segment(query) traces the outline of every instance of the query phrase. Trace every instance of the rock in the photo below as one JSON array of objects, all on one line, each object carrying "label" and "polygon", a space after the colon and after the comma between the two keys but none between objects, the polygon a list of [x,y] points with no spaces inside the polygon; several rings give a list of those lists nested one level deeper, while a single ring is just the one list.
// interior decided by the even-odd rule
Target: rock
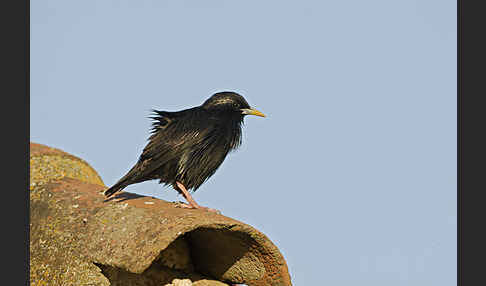
[{"label": "rock", "polygon": [[277,248],[265,235],[248,225],[222,215],[205,211],[177,208],[170,202],[123,192],[108,200],[103,195],[104,185],[100,177],[85,161],[56,149],[37,144],[31,144],[30,232],[30,273],[31,285],[107,285],[164,285],[172,283],[177,279],[186,283],[188,278],[195,285],[222,285],[242,283],[249,285],[291,285],[286,262]]},{"label": "rock", "polygon": [[190,286],[194,284],[188,279],[181,279],[183,280],[178,279],[174,279],[171,284],[166,284],[166,286]]}]

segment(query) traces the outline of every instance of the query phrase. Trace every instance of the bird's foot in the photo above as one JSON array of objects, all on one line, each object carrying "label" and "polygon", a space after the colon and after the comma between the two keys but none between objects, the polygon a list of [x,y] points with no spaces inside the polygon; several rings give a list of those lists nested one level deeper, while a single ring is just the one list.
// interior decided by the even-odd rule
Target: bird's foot
[{"label": "bird's foot", "polygon": [[177,202],[173,202],[175,203],[175,207],[178,208],[187,208],[192,209],[193,207],[186,203],[180,202],[181,201]]},{"label": "bird's foot", "polygon": [[212,212],[219,214],[221,214],[221,212],[219,210],[207,207],[201,206],[197,207],[200,209],[203,209],[207,211]]},{"label": "bird's foot", "polygon": [[202,209],[210,212],[214,212],[219,214],[222,213],[218,210],[207,207],[202,206],[198,205],[193,205],[181,202],[177,202],[175,206],[175,207],[179,208],[196,209]]},{"label": "bird's foot", "polygon": [[175,189],[179,191],[189,203],[189,204],[182,203],[182,201],[179,205],[183,208],[196,209],[203,209],[207,211],[218,213],[222,213],[218,210],[198,205],[194,199],[192,197],[183,184],[177,181],[176,180],[176,184]]}]

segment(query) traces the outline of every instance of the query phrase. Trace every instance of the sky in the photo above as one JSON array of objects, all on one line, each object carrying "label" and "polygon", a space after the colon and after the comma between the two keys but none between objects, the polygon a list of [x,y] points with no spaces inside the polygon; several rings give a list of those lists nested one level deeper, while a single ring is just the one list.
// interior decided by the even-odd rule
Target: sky
[{"label": "sky", "polygon": [[[157,1],[31,0],[30,91],[30,140],[66,151],[85,160],[96,169],[107,186],[112,185],[136,163],[149,135],[151,109],[175,111],[200,105],[215,92],[229,90],[242,94],[251,106],[267,114],[266,118],[250,116],[245,118],[242,147],[228,155],[220,168],[193,196],[199,204],[220,210],[222,214],[244,222],[262,231],[280,249],[288,265],[293,285],[456,285],[456,181],[456,0],[235,1]],[[152,196],[169,201],[184,201],[174,190],[151,181],[128,186],[125,191]]]}]

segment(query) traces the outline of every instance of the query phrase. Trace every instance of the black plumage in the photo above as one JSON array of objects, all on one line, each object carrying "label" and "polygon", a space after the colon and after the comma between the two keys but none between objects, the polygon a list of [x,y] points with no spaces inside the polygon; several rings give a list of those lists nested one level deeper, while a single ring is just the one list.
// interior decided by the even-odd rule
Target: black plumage
[{"label": "black plumage", "polygon": [[221,92],[213,95],[200,106],[175,112],[153,110],[153,120],[151,133],[148,142],[135,166],[113,186],[105,191],[105,195],[109,197],[129,185],[155,179],[166,185],[171,185],[185,197],[189,204],[183,206],[191,208],[203,208],[194,201],[187,190],[191,189],[195,191],[211,176],[212,176],[230,151],[236,149],[241,143],[241,126],[245,115],[265,116],[260,112],[251,108],[245,99],[239,94],[232,92]]}]

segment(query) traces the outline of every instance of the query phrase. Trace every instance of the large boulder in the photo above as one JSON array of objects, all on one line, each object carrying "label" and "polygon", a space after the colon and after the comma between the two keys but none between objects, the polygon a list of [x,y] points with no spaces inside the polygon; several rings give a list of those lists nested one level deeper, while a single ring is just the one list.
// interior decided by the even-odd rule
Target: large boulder
[{"label": "large boulder", "polygon": [[249,285],[292,285],[285,260],[277,248],[265,235],[248,225],[222,215],[202,210],[192,210],[179,208],[173,203],[154,198],[123,192],[108,200],[102,195],[106,187],[97,172],[83,160],[59,150],[42,145],[30,143],[30,277],[32,285],[208,285],[222,285],[242,283]]}]

